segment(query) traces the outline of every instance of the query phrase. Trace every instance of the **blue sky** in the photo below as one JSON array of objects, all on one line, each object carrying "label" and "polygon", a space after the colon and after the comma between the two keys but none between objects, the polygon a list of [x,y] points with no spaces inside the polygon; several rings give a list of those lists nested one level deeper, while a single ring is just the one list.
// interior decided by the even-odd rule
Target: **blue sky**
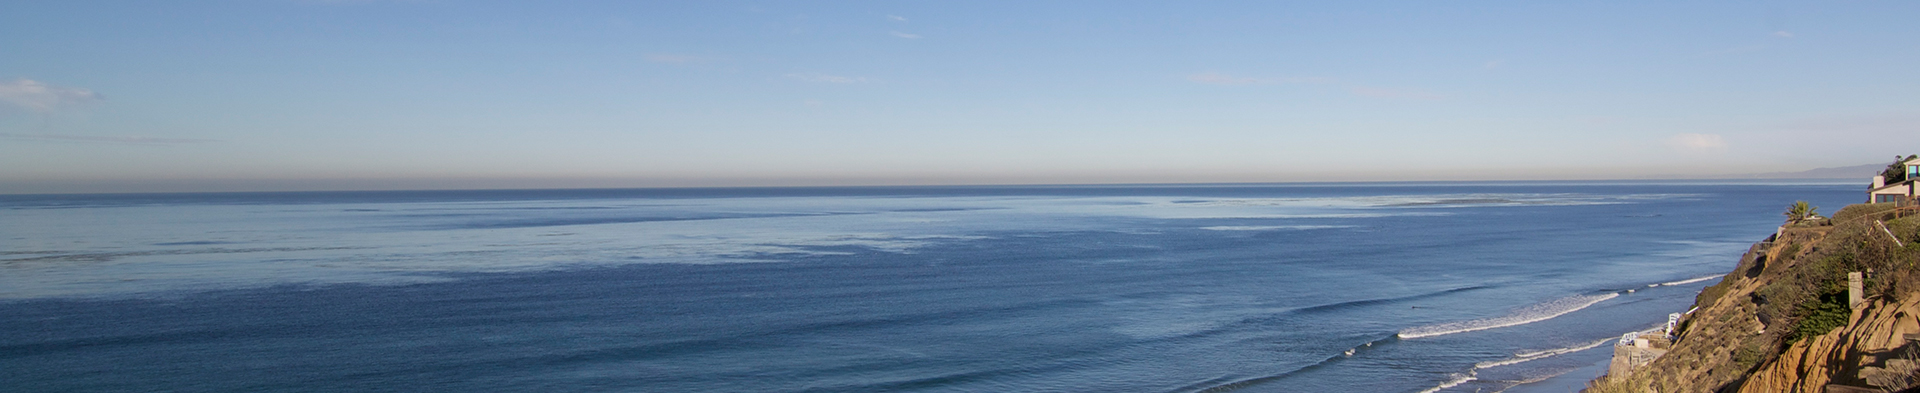
[{"label": "blue sky", "polygon": [[252,0],[223,2],[21,2],[0,13],[0,193],[459,188],[1558,179],[1697,177],[1866,164],[1920,149],[1920,6],[1912,2],[1166,2],[545,2]]}]

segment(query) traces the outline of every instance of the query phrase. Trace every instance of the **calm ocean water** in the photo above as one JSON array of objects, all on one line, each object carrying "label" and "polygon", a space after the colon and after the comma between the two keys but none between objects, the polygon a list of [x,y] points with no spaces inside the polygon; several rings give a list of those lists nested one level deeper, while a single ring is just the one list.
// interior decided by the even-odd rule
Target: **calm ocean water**
[{"label": "calm ocean water", "polygon": [[1722,183],[1437,183],[1422,184],[694,189],[0,196],[0,391],[249,391],[1021,392],[1564,391],[1592,377],[1621,333],[1652,328],[1690,304],[1694,293],[1731,267],[1747,246],[1771,233],[1792,200],[1809,200],[1829,211],[1863,198],[1861,185]]}]

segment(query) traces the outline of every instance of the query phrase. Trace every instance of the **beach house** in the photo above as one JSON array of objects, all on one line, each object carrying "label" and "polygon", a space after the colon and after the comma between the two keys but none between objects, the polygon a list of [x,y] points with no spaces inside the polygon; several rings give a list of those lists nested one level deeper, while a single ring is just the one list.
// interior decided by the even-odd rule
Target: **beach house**
[{"label": "beach house", "polygon": [[1920,193],[1916,193],[1916,179],[1920,179],[1920,159],[1911,159],[1900,164],[1905,170],[1905,178],[1888,185],[1887,177],[1880,175],[1873,176],[1872,185],[1869,190],[1869,203],[1905,202],[1912,199]]}]

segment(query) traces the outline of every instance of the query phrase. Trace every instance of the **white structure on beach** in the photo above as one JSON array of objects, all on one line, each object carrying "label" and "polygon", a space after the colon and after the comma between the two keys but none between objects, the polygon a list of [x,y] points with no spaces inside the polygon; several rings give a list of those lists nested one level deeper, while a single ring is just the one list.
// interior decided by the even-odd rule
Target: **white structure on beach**
[{"label": "white structure on beach", "polygon": [[1683,314],[1679,313],[1670,313],[1668,317],[1669,317],[1664,329],[1664,334],[1670,341],[1676,336],[1679,321]]}]

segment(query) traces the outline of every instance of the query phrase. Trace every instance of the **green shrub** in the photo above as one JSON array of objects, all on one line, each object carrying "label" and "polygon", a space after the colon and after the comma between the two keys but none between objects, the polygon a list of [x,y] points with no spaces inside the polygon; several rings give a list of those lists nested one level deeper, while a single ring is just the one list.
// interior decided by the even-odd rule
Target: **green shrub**
[{"label": "green shrub", "polygon": [[1809,283],[1820,285],[1822,293],[1828,293],[1837,290],[1843,292],[1846,288],[1845,278],[1848,272],[1861,271],[1863,267],[1859,257],[1850,250],[1842,250],[1823,256],[1809,267],[1807,276],[1814,280]]},{"label": "green shrub", "polygon": [[1847,302],[1847,293],[1843,292],[1822,294],[1816,301],[1801,305],[1802,316],[1793,326],[1788,337],[1789,342],[1825,334],[1839,327],[1846,325],[1851,315],[1851,310]]},{"label": "green shrub", "polygon": [[1872,203],[1870,204],[1856,204],[1847,206],[1832,215],[1832,219],[1837,223],[1843,223],[1866,217],[1864,220],[1868,221],[1888,215],[1894,207],[1892,203]]},{"label": "green shrub", "polygon": [[1920,241],[1920,216],[1911,216],[1885,222],[1889,230],[1898,236],[1904,243],[1911,244]]},{"label": "green shrub", "polygon": [[1732,359],[1732,365],[1734,369],[1743,372],[1751,370],[1767,359],[1776,351],[1763,340],[1748,340],[1734,352]]},{"label": "green shrub", "polygon": [[1799,305],[1807,303],[1811,299],[1815,298],[1807,288],[1797,284],[1794,280],[1782,278],[1769,283],[1754,292],[1754,303],[1758,304],[1757,315],[1762,322],[1770,325],[1795,319],[1801,309]]}]

